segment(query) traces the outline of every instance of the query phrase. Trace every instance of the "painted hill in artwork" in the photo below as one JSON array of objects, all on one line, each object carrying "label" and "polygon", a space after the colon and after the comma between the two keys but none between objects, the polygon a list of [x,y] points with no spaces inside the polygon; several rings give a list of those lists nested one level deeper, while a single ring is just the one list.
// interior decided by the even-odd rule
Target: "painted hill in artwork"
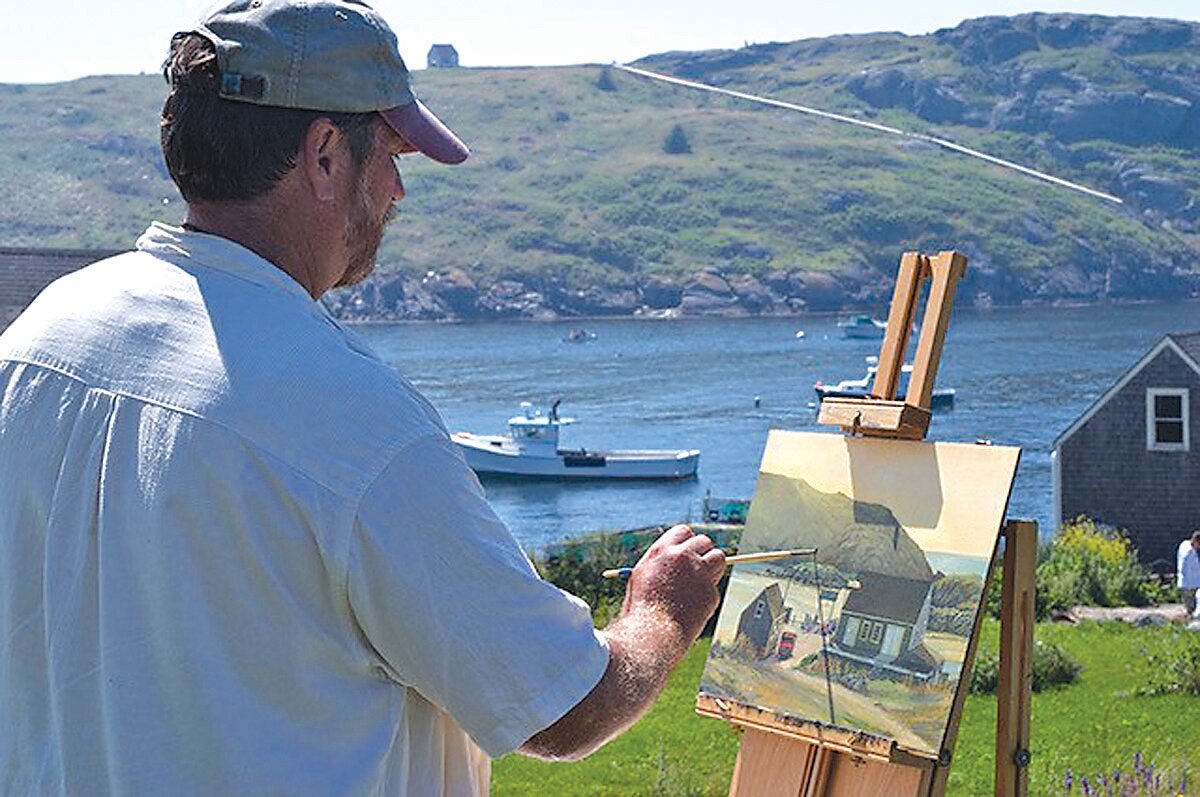
[{"label": "painted hill in artwork", "polygon": [[930,581],[934,575],[924,553],[886,506],[858,501],[840,493],[824,493],[813,488],[806,481],[763,472],[759,477],[743,542],[745,550],[802,547],[817,547],[819,561],[850,573],[872,571],[915,580]]}]

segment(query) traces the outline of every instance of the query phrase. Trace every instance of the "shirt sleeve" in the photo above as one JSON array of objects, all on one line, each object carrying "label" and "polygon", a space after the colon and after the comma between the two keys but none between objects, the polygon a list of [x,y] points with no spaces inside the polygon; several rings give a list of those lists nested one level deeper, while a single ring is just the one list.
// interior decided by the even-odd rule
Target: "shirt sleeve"
[{"label": "shirt sleeve", "polygon": [[608,648],[595,630],[586,603],[541,579],[515,540],[487,503],[477,479],[447,436],[431,434],[405,446],[367,491],[359,507],[349,561],[348,588],[351,607],[362,630],[394,678],[444,709],[493,758],[508,753],[567,713],[598,683],[608,664]]},{"label": "shirt sleeve", "polygon": [[1186,540],[1180,544],[1177,553],[1177,586],[1182,589],[1185,585],[1186,554],[1190,548],[1190,541]]}]

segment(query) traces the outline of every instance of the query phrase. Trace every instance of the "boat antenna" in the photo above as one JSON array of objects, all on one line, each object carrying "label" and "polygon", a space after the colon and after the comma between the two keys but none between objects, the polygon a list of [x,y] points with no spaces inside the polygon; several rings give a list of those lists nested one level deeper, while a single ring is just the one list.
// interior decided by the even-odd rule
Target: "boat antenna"
[{"label": "boat antenna", "polygon": [[557,421],[559,416],[558,415],[558,408],[562,400],[561,397],[553,402],[550,411],[550,421]]},{"label": "boat antenna", "polygon": [[1115,196],[967,147],[946,139],[913,132],[828,111],[674,77],[627,65],[614,63],[614,67],[638,76],[690,88],[724,95],[739,99],[802,113],[883,133],[925,142],[947,150],[979,159],[1007,169],[1014,170],[1031,177],[1118,204],[1123,204],[1123,200]]}]

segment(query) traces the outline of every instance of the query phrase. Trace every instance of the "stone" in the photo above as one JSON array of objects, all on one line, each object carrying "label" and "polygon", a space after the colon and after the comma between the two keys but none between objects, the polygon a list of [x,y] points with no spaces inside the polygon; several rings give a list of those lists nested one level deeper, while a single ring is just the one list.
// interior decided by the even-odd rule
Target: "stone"
[{"label": "stone", "polygon": [[651,309],[660,310],[677,307],[682,299],[684,289],[676,282],[667,278],[651,277],[641,284],[640,289],[642,303]]},{"label": "stone", "polygon": [[474,280],[461,268],[452,267],[443,271],[428,273],[421,281],[422,287],[446,306],[455,314],[461,317],[469,317],[476,312],[479,292]]},{"label": "stone", "polygon": [[697,271],[684,286],[679,308],[684,315],[744,315],[746,310],[739,303],[736,295],[726,279],[713,269]]}]

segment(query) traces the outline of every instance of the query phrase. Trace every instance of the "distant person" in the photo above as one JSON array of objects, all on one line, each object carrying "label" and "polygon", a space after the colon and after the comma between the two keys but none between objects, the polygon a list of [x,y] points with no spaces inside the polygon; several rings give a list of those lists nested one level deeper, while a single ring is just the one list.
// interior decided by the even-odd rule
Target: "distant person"
[{"label": "distant person", "polygon": [[1182,600],[1190,618],[1200,618],[1200,610],[1197,605],[1198,591],[1200,587],[1200,528],[1192,532],[1191,536],[1180,543],[1177,555],[1177,582],[1182,594]]},{"label": "distant person", "polygon": [[675,526],[649,548],[631,575],[621,616],[603,632],[594,630],[586,604],[543,581],[490,507],[434,408],[317,301],[330,288],[364,279],[404,189],[393,158],[412,151],[452,164],[468,157],[464,144],[413,96],[393,32],[376,12],[356,0],[237,0],[171,41],[160,136],[167,165],[188,206],[180,227],[154,221],[129,252],[91,265],[52,284],[0,338],[0,791],[7,795],[479,795],[488,790],[490,758],[516,750],[550,760],[582,757],[630,725],[652,702],[715,608],[725,555],[706,537]]}]

